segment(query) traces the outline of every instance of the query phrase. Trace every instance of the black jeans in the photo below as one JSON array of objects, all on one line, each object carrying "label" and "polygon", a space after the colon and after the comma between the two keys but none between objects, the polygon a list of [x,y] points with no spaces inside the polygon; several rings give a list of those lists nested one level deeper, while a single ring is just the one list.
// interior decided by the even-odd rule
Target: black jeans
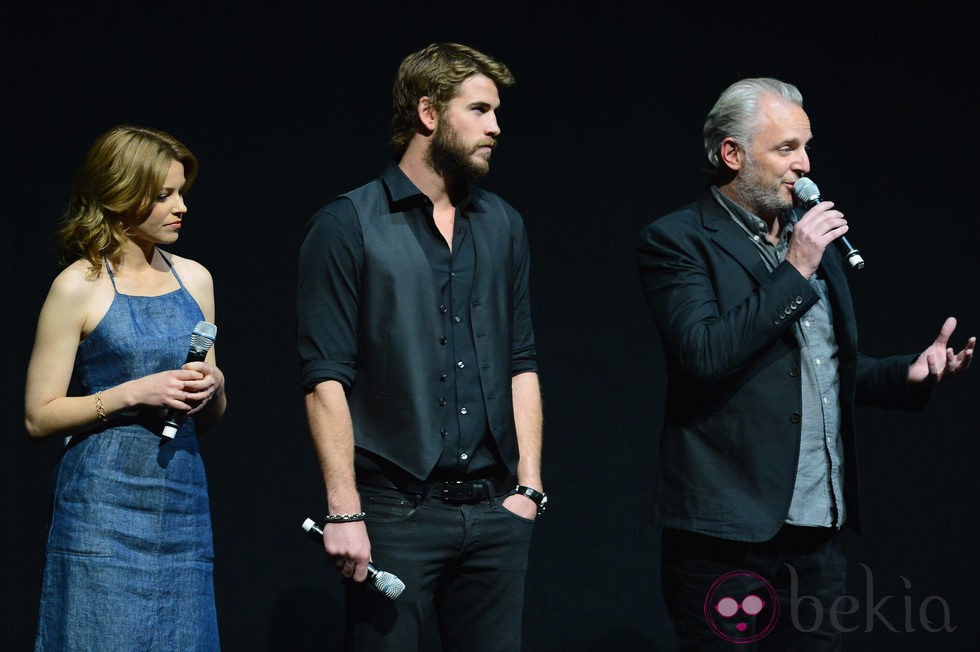
[{"label": "black jeans", "polygon": [[392,488],[359,486],[375,566],[398,576],[405,584],[404,592],[392,601],[367,584],[346,583],[347,624],[346,649],[353,650],[416,652],[439,647],[430,643],[441,640],[443,652],[515,652],[520,651],[526,568],[533,523],[504,509],[500,504],[505,496],[496,496],[465,504],[448,503],[434,497],[402,492]]},{"label": "black jeans", "polygon": [[663,534],[662,589],[667,608],[672,616],[681,651],[727,650],[829,651],[841,649],[841,632],[832,615],[836,600],[845,594],[846,562],[842,537],[836,530],[785,525],[772,540],[759,543],[745,543],[665,528]]}]

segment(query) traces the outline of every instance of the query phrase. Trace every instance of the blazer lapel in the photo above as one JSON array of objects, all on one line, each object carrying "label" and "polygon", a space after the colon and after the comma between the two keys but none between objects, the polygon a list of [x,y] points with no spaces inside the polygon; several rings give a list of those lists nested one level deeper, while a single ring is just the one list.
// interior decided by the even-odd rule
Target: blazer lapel
[{"label": "blazer lapel", "polygon": [[744,231],[737,225],[709,191],[699,200],[703,227],[712,233],[712,239],[760,283],[766,279],[770,273],[758,250],[749,239]]}]

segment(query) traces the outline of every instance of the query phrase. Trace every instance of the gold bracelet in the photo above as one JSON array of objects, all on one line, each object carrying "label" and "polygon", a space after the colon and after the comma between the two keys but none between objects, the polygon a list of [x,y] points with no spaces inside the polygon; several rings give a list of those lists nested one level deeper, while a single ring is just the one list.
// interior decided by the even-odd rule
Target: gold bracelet
[{"label": "gold bracelet", "polygon": [[102,397],[102,391],[97,391],[95,394],[95,404],[97,415],[100,421],[104,422],[108,422],[107,416],[105,411],[103,402]]}]

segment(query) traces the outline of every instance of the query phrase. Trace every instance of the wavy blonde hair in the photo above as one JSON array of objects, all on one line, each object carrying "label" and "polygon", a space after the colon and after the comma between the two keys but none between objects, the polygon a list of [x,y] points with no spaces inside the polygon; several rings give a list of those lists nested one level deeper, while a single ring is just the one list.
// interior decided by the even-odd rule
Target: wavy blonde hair
[{"label": "wavy blonde hair", "polygon": [[59,259],[64,266],[84,257],[91,265],[90,273],[97,276],[101,273],[103,259],[117,266],[121,262],[123,246],[128,239],[127,224],[145,217],[152,209],[152,203],[164,184],[171,162],[177,161],[183,164],[186,181],[182,193],[190,188],[198,172],[198,160],[184,144],[166,132],[150,128],[130,125],[119,125],[102,134],[93,144],[75,175],[69,202],[58,233]]}]

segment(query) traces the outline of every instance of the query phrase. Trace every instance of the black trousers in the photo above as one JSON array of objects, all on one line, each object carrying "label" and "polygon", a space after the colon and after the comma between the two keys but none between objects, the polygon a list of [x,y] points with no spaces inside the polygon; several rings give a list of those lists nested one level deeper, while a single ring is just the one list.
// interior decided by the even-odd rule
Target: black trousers
[{"label": "black trousers", "polygon": [[668,528],[663,530],[662,589],[667,608],[673,620],[681,651],[727,650],[820,651],[840,650],[842,642],[837,600],[845,594],[846,560],[842,535],[835,529],[785,525],[772,540],[758,543],[737,542]]},{"label": "black trousers", "polygon": [[505,495],[491,495],[465,504],[445,502],[432,495],[359,485],[375,566],[398,576],[406,584],[403,593],[393,601],[367,585],[348,582],[346,592],[347,621],[346,650],[378,652],[419,652],[441,648],[445,652],[517,652],[521,647],[525,578],[534,521],[517,516],[500,505]]}]

